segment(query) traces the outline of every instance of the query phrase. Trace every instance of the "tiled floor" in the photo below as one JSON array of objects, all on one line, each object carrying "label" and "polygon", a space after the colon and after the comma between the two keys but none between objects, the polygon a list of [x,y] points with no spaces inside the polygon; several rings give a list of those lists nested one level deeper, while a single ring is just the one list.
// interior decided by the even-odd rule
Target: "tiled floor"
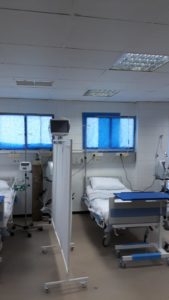
[{"label": "tiled floor", "polygon": [[[113,252],[113,245],[107,248],[102,247],[102,230],[90,219],[89,215],[73,215],[73,228],[72,241],[75,242],[75,249],[70,253],[71,273],[70,277],[89,276],[88,287],[83,289],[74,284],[51,289],[48,295],[43,291],[43,283],[47,281],[59,280],[65,278],[64,264],[60,253],[57,248],[49,251],[45,256],[41,252],[40,246],[56,242],[53,230],[50,225],[44,227],[44,232],[35,231],[31,238],[27,238],[23,232],[17,232],[15,236],[7,238],[2,251],[3,261],[0,265],[0,300],[38,300],[43,299],[74,300],[79,299],[83,300],[92,299],[103,299],[107,300],[111,299],[118,300],[158,300],[168,299],[169,291],[169,266],[164,262],[148,262],[144,264],[131,264],[125,269],[120,269],[118,265],[118,261]],[[165,231],[165,238],[169,237],[169,232]],[[120,238],[125,239],[126,237],[123,232]],[[119,242],[117,237],[116,242]]]}]

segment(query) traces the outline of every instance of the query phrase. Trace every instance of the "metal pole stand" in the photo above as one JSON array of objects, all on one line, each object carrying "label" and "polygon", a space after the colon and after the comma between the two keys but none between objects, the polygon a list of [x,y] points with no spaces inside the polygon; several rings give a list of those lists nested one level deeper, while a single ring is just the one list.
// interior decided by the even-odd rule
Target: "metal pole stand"
[{"label": "metal pole stand", "polygon": [[[29,237],[29,239],[32,235],[30,231],[37,229],[37,230],[42,231],[43,231],[43,227],[42,226],[34,225],[33,222],[29,223],[28,224],[27,207],[27,188],[29,185],[28,183],[27,185],[28,176],[26,171],[24,174],[24,184],[20,190],[24,191],[24,223],[23,225],[15,223],[13,224],[12,229],[16,230],[14,229],[17,227],[18,227],[25,231],[27,233],[27,237]],[[11,235],[14,235],[14,233],[12,230]]]},{"label": "metal pole stand", "polygon": [[87,286],[88,281],[88,277],[71,278],[69,278],[69,274],[68,272],[66,278],[67,276],[67,278],[63,280],[51,282],[46,282],[44,285],[44,289],[47,294],[49,292],[49,288],[51,287],[55,287],[61,284],[70,283],[79,282],[80,286],[84,288],[88,287]]},{"label": "metal pole stand", "polygon": [[[54,287],[59,285],[61,284],[70,283],[79,282],[80,286],[84,288],[88,287],[87,286],[88,281],[88,277],[82,277],[74,278],[70,278],[69,271],[68,271],[64,280],[55,281],[51,282],[48,282],[44,283],[44,289],[47,294],[49,292],[49,287]],[[43,254],[47,254],[48,250],[49,249],[53,248],[57,248],[57,250],[61,250],[60,249],[57,245],[58,244],[54,244],[52,245],[42,246],[41,249]],[[70,245],[70,250],[73,251],[75,247],[75,243],[71,242]]]},{"label": "metal pole stand", "polygon": [[[41,249],[41,250],[43,254],[47,254],[48,250],[49,249],[53,248],[57,248],[57,250],[59,250],[59,246],[58,248],[57,244],[53,244],[53,245],[42,246]],[[70,243],[70,250],[73,251],[75,247],[75,243],[71,242],[73,243]]]}]

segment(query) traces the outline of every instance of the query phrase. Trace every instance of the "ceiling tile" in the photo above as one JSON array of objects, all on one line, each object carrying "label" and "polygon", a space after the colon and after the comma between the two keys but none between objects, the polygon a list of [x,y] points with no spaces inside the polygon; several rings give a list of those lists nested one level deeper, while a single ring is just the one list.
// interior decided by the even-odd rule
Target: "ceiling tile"
[{"label": "ceiling tile", "polygon": [[100,69],[106,69],[110,68],[112,64],[119,56],[119,52],[95,51],[75,49],[56,48],[40,47],[23,46],[15,45],[0,45],[0,62],[4,62],[8,64],[18,64],[38,66],[64,67],[84,68],[95,69],[93,68]]},{"label": "ceiling tile", "polygon": [[22,10],[37,11],[42,12],[61,13],[70,13],[72,10],[72,1],[68,0],[59,0],[55,1],[51,0],[28,0],[30,1],[24,0],[17,0],[13,1],[9,0],[1,0],[0,5],[0,9],[2,8],[15,9]]},{"label": "ceiling tile", "polygon": [[168,12],[169,10],[169,4],[168,0],[141,0],[143,1],[137,0],[120,0],[116,1],[108,0],[105,1],[101,0],[75,0],[75,12],[81,15],[93,17],[104,18],[110,18],[118,20],[132,20],[138,22],[144,22],[165,23],[169,24]]}]

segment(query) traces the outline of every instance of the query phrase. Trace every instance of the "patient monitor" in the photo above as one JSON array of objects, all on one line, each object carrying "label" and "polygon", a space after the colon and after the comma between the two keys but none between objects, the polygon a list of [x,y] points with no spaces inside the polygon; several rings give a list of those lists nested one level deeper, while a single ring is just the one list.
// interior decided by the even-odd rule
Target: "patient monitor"
[{"label": "patient monitor", "polygon": [[50,122],[50,126],[51,134],[54,136],[59,136],[59,137],[63,136],[68,135],[70,129],[70,125],[69,120],[61,120],[51,119]]},{"label": "patient monitor", "polygon": [[20,162],[19,166],[19,170],[25,172],[31,172],[32,171],[32,167],[31,162],[27,161],[24,161]]}]

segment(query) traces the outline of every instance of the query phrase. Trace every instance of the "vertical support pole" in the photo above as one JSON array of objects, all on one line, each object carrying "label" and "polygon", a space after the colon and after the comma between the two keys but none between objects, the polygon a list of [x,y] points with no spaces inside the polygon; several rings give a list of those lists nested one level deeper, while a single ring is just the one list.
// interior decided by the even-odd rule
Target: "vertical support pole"
[{"label": "vertical support pole", "polygon": [[87,154],[85,149],[84,156],[84,196],[88,195],[87,194],[86,192],[87,180]]},{"label": "vertical support pole", "polygon": [[163,205],[163,201],[158,200],[160,201],[160,215],[159,230],[159,239],[158,244],[159,248],[162,248],[162,229],[163,215],[162,211]]}]

